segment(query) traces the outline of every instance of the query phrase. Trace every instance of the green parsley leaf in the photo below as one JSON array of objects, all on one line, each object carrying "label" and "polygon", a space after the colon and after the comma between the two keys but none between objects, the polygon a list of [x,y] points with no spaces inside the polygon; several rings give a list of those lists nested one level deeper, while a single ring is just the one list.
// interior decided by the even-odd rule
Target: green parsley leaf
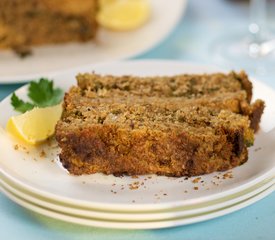
[{"label": "green parsley leaf", "polygon": [[38,82],[32,81],[29,86],[28,91],[28,95],[32,102],[26,102],[22,100],[14,93],[13,94],[11,98],[11,103],[15,110],[23,113],[32,109],[35,107],[42,107],[53,106],[58,104],[62,101],[63,95],[63,91],[59,88],[54,88],[53,83],[53,81],[51,81],[45,78],[41,78]]},{"label": "green parsley leaf", "polygon": [[63,95],[63,94],[62,90],[58,88],[54,89],[53,86],[53,81],[49,81],[48,79],[42,78],[37,82],[33,81],[30,83],[28,97],[33,101],[36,106],[41,107],[53,106],[61,102]]},{"label": "green parsley leaf", "polygon": [[34,108],[34,105],[28,102],[24,102],[23,100],[19,99],[17,95],[14,92],[11,98],[11,103],[15,110],[23,113]]}]

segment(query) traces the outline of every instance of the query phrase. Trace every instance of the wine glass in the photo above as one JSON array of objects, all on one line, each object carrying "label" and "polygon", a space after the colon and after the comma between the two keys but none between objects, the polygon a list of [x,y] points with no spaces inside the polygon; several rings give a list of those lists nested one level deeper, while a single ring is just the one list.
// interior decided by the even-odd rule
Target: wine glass
[{"label": "wine glass", "polygon": [[259,74],[263,74],[267,72],[275,72],[275,37],[270,32],[267,27],[266,20],[266,10],[267,0],[250,0],[250,23],[248,27],[248,31],[245,33],[230,33],[217,40],[213,45],[211,49],[211,53],[214,57],[214,60],[220,64],[230,67],[235,66]]}]

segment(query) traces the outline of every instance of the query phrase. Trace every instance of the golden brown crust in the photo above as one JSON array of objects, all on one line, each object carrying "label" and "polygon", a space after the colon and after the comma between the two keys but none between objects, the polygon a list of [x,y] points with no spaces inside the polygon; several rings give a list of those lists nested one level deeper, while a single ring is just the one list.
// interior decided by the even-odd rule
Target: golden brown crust
[{"label": "golden brown crust", "polygon": [[242,88],[246,91],[247,95],[247,99],[248,103],[250,103],[252,98],[252,88],[253,88],[252,84],[249,80],[247,74],[243,71],[242,71],[238,74],[237,74],[233,72],[235,75],[236,79],[238,79],[242,85]]},{"label": "golden brown crust", "polygon": [[252,108],[250,113],[249,115],[250,123],[250,127],[256,132],[257,132],[259,128],[259,124],[261,119],[261,117],[263,113],[265,105],[263,101],[261,100],[256,100],[255,103],[252,104]]}]

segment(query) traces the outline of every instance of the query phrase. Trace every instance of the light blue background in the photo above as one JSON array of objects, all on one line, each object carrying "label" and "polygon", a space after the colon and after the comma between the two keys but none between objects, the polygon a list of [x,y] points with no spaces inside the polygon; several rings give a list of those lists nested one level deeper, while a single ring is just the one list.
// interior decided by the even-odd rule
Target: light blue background
[{"label": "light blue background", "polygon": [[[229,215],[205,222],[175,228],[158,230],[116,230],[85,227],[66,223],[37,215],[17,205],[0,193],[0,239],[74,239],[143,239],[180,239],[197,240],[204,239],[219,240],[224,239],[275,240],[275,192],[257,203]],[[146,58],[153,58],[176,59],[210,64],[212,63],[224,65],[214,60],[211,52],[210,43],[226,32],[244,30],[248,22],[248,14],[247,1],[219,0],[189,0],[187,11],[180,23],[171,35],[159,45],[145,54],[136,57],[137,59]],[[0,100],[2,99],[21,85],[17,84],[15,85],[0,85]],[[255,75],[259,79],[275,89],[274,73],[267,73],[263,75]],[[269,8],[269,23],[274,23],[275,15],[275,9]],[[255,74],[253,70],[250,70],[250,74]],[[238,66],[239,69],[244,66]]]}]

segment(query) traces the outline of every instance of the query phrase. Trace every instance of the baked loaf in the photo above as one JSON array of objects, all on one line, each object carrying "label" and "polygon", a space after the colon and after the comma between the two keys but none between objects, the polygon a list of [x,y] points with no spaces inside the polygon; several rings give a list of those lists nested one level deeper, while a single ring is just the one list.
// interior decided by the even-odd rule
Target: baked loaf
[{"label": "baked loaf", "polygon": [[0,0],[0,48],[12,48],[17,49],[24,48],[28,46],[76,41],[86,41],[93,38],[95,36],[97,27],[95,17],[97,6],[97,0],[38,0]]},{"label": "baked loaf", "polygon": [[258,100],[253,104],[250,103],[252,95],[252,85],[243,71],[239,74],[233,72],[229,74],[195,75],[181,75],[170,77],[141,77],[125,76],[119,77],[90,74],[77,75],[78,85],[71,88],[64,98],[64,110],[62,118],[56,126],[56,138],[61,149],[60,160],[64,167],[72,174],[79,175],[84,174],[101,173],[118,175],[125,174],[129,175],[152,174],[171,176],[191,176],[226,170],[244,163],[248,158],[248,147],[253,145],[254,133],[258,128],[264,105],[264,101]]}]

